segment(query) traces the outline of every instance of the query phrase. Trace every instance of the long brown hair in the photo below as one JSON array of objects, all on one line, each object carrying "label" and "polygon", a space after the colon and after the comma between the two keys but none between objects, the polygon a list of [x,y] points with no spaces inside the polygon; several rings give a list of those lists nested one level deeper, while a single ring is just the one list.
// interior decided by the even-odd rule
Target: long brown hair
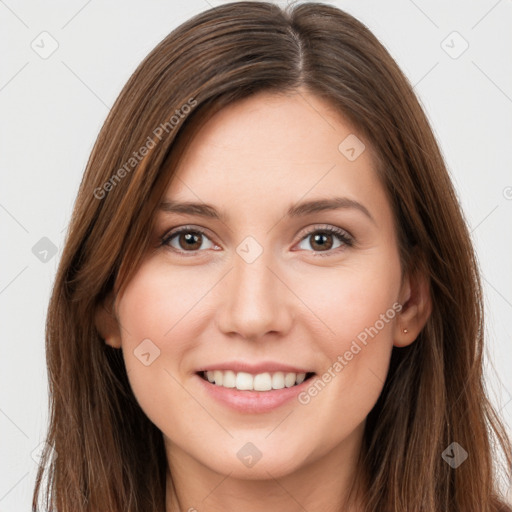
[{"label": "long brown hair", "polygon": [[[76,201],[48,310],[46,344],[50,391],[50,422],[47,443],[34,491],[33,508],[44,497],[45,509],[61,512],[106,511],[164,511],[165,505],[166,461],[162,435],[141,410],[131,390],[120,350],[109,347],[95,329],[95,312],[116,284],[120,293],[134,273],[147,249],[154,213],[172,177],[178,161],[194,134],[213,114],[225,106],[260,91],[289,92],[301,86],[326,100],[356,126],[375,152],[375,165],[388,193],[395,216],[403,269],[423,271],[429,280],[433,307],[429,320],[415,342],[406,348],[393,348],[390,370],[379,400],[367,418],[361,461],[369,475],[369,488],[365,496],[367,512],[493,512],[507,509],[499,494],[497,463],[493,463],[493,454],[503,451],[507,477],[512,473],[511,445],[505,430],[486,396],[482,370],[484,339],[482,293],[477,263],[463,215],[433,133],[408,80],[382,45],[362,23],[335,7],[318,3],[304,3],[283,9],[267,2],[235,2],[202,12],[174,30],[148,55],[128,81],[106,119],[90,157]],[[455,470],[441,456],[454,441],[468,451],[468,459]]]}]

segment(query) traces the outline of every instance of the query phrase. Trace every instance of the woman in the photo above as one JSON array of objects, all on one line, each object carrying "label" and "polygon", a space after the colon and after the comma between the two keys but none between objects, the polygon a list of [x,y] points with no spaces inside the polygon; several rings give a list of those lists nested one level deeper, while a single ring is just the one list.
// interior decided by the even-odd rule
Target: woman
[{"label": "woman", "polygon": [[123,89],[98,137],[81,184],[48,312],[47,353],[51,392],[51,421],[43,463],[48,465],[47,493],[43,493],[43,469],[39,473],[33,501],[46,494],[46,508],[58,511],[305,510],[467,512],[509,510],[500,495],[492,448],[496,439],[505,456],[508,477],[512,468],[510,442],[485,393],[482,374],[483,312],[479,273],[467,228],[434,136],[408,81],[384,48],[360,22],[335,7],[306,3],[286,10],[265,2],[238,2],[208,10],[178,27],[147,56]]}]

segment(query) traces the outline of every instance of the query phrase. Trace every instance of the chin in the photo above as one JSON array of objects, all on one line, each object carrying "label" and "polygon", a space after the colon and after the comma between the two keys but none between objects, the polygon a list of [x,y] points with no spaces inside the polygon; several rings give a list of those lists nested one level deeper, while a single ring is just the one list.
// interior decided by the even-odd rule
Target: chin
[{"label": "chin", "polygon": [[[270,478],[280,478],[288,475],[300,469],[306,462],[305,453],[303,444],[293,447],[283,439],[272,442],[263,440],[243,441],[237,440],[228,447],[212,453],[208,460],[201,460],[205,457],[198,458],[199,462],[220,474],[228,474],[233,478],[238,478],[244,480],[266,480]],[[217,461],[212,464],[214,457]]]}]

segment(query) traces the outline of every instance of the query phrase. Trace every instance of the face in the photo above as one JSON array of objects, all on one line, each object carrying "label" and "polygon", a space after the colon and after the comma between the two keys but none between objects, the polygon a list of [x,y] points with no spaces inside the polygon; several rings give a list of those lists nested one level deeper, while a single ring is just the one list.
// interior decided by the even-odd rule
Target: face
[{"label": "face", "polygon": [[[352,458],[359,448],[365,420],[381,392],[400,321],[399,308],[404,299],[397,240],[390,203],[375,170],[369,143],[323,100],[305,91],[277,95],[262,93],[225,108],[209,121],[195,138],[179,166],[155,220],[154,245],[116,305],[121,328],[119,337],[131,385],[141,408],[164,435],[168,456],[175,465],[190,463],[200,468],[249,479],[285,476],[333,455]],[[203,208],[183,208],[180,203],[199,203]]]}]

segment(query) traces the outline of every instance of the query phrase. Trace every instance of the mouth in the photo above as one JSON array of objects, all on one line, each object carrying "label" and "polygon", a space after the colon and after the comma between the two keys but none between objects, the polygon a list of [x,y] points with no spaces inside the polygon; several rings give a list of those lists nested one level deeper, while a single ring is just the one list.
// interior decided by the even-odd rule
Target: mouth
[{"label": "mouth", "polygon": [[265,372],[256,374],[252,374],[247,372],[236,372],[232,370],[209,370],[207,371],[200,371],[196,374],[204,380],[217,387],[231,389],[241,391],[247,391],[266,392],[299,386],[314,376],[315,372],[306,372],[302,373],[290,372]]}]

